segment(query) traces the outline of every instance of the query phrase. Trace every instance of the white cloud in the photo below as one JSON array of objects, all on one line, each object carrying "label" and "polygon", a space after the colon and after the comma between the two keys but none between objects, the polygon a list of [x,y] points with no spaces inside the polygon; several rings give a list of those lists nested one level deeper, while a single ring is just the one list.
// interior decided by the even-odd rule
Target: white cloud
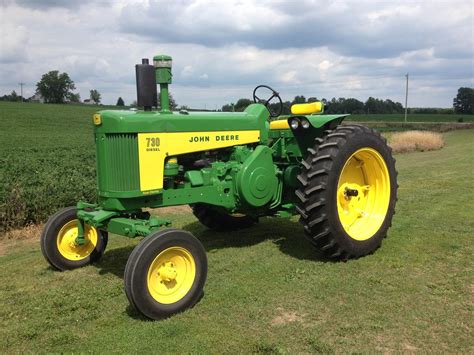
[{"label": "white cloud", "polygon": [[14,63],[28,61],[29,58],[27,50],[29,42],[29,36],[27,28],[24,26],[5,21],[3,22],[0,26],[0,63]]},{"label": "white cloud", "polygon": [[298,94],[321,97],[354,97],[364,100],[369,96],[403,101],[405,72],[411,72],[410,104],[414,106],[450,106],[458,87],[473,85],[473,6],[469,1],[449,2],[419,2],[396,0],[390,2],[352,1],[325,2],[304,0],[295,5],[294,1],[206,0],[93,1],[77,2],[57,0],[38,2],[26,0],[8,0],[0,5],[0,95],[17,88],[18,81],[27,82],[26,93],[31,95],[40,76],[50,70],[67,71],[74,81],[83,98],[87,98],[90,89],[99,89],[105,103],[115,103],[119,95],[128,103],[135,100],[134,66],[141,58],[164,52],[173,56],[174,81],[171,90],[178,103],[196,107],[213,107],[245,97],[250,97],[253,87],[261,83],[272,85],[288,100]]}]

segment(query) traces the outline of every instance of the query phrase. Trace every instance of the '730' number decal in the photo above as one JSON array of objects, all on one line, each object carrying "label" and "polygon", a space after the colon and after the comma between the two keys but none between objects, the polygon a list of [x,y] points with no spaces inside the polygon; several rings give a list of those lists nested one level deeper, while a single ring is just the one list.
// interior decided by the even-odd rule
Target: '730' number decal
[{"label": "'730' number decal", "polygon": [[159,147],[160,143],[160,138],[158,137],[149,137],[151,138],[146,138],[147,142],[147,147]]}]

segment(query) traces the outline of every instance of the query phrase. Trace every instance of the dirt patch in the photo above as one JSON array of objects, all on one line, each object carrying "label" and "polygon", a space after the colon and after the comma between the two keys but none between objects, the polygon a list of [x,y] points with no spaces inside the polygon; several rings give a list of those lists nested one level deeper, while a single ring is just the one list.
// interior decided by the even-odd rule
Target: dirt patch
[{"label": "dirt patch", "polygon": [[0,239],[18,240],[33,239],[38,239],[40,235],[43,228],[43,227],[42,223],[41,225],[30,225],[24,228],[20,229],[16,229],[5,232]]},{"label": "dirt patch", "polygon": [[409,131],[405,132],[396,133],[392,134],[389,139],[389,144],[395,153],[403,153],[415,151],[423,151],[438,150],[444,147],[445,143],[443,138],[440,133],[424,131]]},{"label": "dirt patch", "polygon": [[301,315],[296,312],[291,311],[287,311],[282,308],[278,307],[276,310],[280,313],[279,314],[273,318],[270,322],[272,326],[277,326],[295,322],[303,322],[304,315]]}]

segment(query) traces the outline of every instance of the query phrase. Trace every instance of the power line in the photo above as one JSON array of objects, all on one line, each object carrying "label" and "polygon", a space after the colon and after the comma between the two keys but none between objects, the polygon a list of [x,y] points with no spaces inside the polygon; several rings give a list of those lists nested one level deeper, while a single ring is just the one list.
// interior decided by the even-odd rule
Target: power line
[{"label": "power line", "polygon": [[23,86],[26,84],[22,82],[18,83],[18,85],[20,85],[21,100],[22,104],[24,102],[23,93]]},{"label": "power line", "polygon": [[407,108],[408,92],[408,85],[409,77],[409,73],[408,73],[404,76],[406,76],[406,91],[405,108],[405,124],[407,121]]}]

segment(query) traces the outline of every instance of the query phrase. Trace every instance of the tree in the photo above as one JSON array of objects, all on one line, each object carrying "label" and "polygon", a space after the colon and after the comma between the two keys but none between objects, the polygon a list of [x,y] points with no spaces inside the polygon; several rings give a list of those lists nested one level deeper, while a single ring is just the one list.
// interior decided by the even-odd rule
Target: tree
[{"label": "tree", "polygon": [[364,113],[364,103],[354,98],[349,98],[344,100],[341,104],[342,113],[349,113],[351,114]]},{"label": "tree", "polygon": [[91,91],[90,89],[90,99],[96,103],[97,104],[99,104],[101,100],[101,95],[96,89],[92,89]]},{"label": "tree", "polygon": [[305,96],[301,95],[297,96],[296,95],[292,102],[292,104],[298,104],[305,103],[306,101],[306,100]]},{"label": "tree", "polygon": [[79,93],[71,93],[68,98],[71,103],[79,103],[81,102],[81,98]]},{"label": "tree", "polygon": [[458,90],[457,96],[453,99],[453,107],[456,113],[470,114],[474,114],[474,88],[460,87]]},{"label": "tree", "polygon": [[117,101],[116,106],[124,106],[125,104],[124,105],[124,101],[120,96]]},{"label": "tree", "polygon": [[[290,114],[291,108],[291,102],[287,101],[283,101],[285,102],[282,102],[283,107],[282,108],[282,115],[286,115]],[[278,113],[280,109],[280,102],[277,100],[270,103],[270,110],[274,113]]]},{"label": "tree", "polygon": [[72,90],[75,90],[75,85],[67,73],[60,73],[56,69],[55,71],[51,71],[43,75],[40,81],[36,85],[36,92],[40,94],[43,98],[46,103],[64,103],[65,99],[69,97],[70,94],[72,94]]},{"label": "tree", "polygon": [[244,111],[247,107],[248,106],[253,103],[253,101],[249,99],[244,98],[240,98],[236,103],[234,107],[234,109],[236,112],[240,112]]},{"label": "tree", "polygon": [[226,104],[222,106],[222,111],[225,112],[233,112],[234,110],[234,105],[235,107],[234,103],[229,103],[231,104]]},{"label": "tree", "polygon": [[20,101],[20,97],[17,94],[15,90],[13,90],[9,96],[9,101],[11,101],[15,102]]}]

